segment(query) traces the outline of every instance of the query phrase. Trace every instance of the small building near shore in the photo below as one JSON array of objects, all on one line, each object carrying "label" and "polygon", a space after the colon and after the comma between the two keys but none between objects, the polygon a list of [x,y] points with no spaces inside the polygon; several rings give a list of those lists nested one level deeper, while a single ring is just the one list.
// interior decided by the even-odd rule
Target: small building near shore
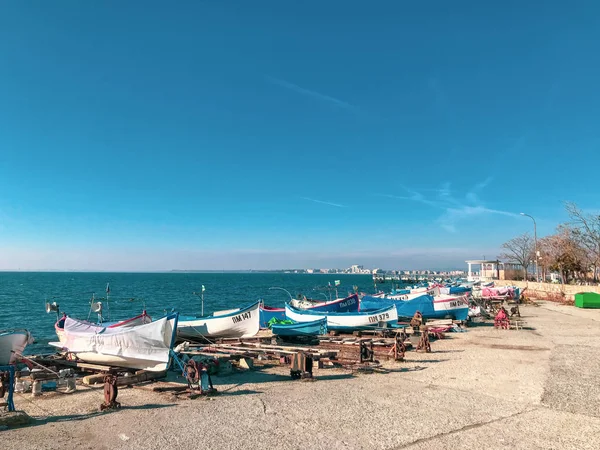
[{"label": "small building near shore", "polygon": [[478,281],[482,281],[487,282],[497,280],[513,280],[522,277],[522,267],[520,264],[510,263],[505,263],[498,260],[467,260],[466,262],[468,266],[467,280],[471,282]]}]

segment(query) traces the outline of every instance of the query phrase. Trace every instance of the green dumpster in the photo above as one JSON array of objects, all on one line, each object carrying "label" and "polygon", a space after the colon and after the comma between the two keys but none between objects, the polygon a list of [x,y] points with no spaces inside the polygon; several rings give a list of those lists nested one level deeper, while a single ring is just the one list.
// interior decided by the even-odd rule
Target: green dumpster
[{"label": "green dumpster", "polygon": [[582,293],[575,294],[575,306],[582,308],[600,308],[600,294],[592,292],[584,292]]}]

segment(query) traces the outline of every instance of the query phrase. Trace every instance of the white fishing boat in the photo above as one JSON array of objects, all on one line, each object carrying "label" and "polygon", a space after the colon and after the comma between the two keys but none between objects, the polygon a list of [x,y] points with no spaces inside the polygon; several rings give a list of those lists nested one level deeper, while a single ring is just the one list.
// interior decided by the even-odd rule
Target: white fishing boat
[{"label": "white fishing boat", "polygon": [[468,295],[439,294],[433,297],[433,302],[434,310],[438,315],[445,314],[444,317],[452,317],[456,320],[466,320],[469,313],[469,302]]},{"label": "white fishing boat", "polygon": [[299,310],[292,307],[286,303],[285,312],[287,318],[301,323],[314,321],[327,317],[327,327],[329,330],[348,331],[357,330],[375,327],[383,323],[393,326],[398,323],[398,314],[395,306],[393,305],[374,311],[364,312],[343,312],[339,313],[331,312],[319,312],[307,310]]},{"label": "white fishing boat", "polygon": [[223,312],[204,317],[198,317],[180,316],[178,324],[177,333],[179,338],[183,339],[196,340],[206,338],[239,338],[252,337],[258,333],[260,325],[259,301],[247,307],[238,309],[223,313]]},{"label": "white fishing boat", "polygon": [[302,300],[298,299],[292,299],[289,304],[295,309],[319,311],[324,312],[345,312],[358,311],[359,303],[359,299],[357,294],[353,294],[345,298],[337,298],[333,300],[323,302],[321,301],[305,299]]},{"label": "white fishing boat", "polygon": [[78,359],[84,362],[150,371],[165,371],[170,363],[171,350],[175,341],[178,316],[176,312],[150,323],[128,327],[103,327],[66,317],[64,325],[64,342],[50,342],[49,344],[73,355]]},{"label": "white fishing boat", "polygon": [[22,329],[16,329],[12,330],[0,330],[0,365],[7,365],[14,364],[18,356],[15,352],[22,354],[22,353],[27,345],[33,342],[33,339],[28,330]]},{"label": "white fishing boat", "polygon": [[[98,332],[105,328],[126,328],[146,324],[152,322],[151,317],[144,310],[141,314],[132,318],[116,322],[100,324],[95,324],[88,321],[71,318],[69,316],[70,321],[86,325],[89,331],[95,330]],[[64,315],[55,323],[55,331],[60,342],[63,343],[65,340],[64,325],[68,315]]]}]

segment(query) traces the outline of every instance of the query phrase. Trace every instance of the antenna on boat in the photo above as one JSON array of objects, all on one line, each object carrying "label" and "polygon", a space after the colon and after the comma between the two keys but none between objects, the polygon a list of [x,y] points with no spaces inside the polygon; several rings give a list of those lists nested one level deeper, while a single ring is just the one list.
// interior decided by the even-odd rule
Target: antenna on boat
[{"label": "antenna on boat", "polygon": [[106,292],[106,302],[108,314],[108,318],[110,321],[110,312],[109,301],[110,287],[108,282],[107,281]]},{"label": "antenna on boat", "polygon": [[103,319],[102,313],[103,307],[103,303],[100,301],[96,302],[95,299],[95,294],[92,294],[92,298],[90,302],[90,310],[88,315],[88,319],[92,312],[97,314],[98,316],[98,323],[102,325]]},{"label": "antenna on boat", "polygon": [[340,280],[335,280],[334,282],[336,295],[336,299],[339,298],[338,291],[338,286],[340,286],[341,282]]},{"label": "antenna on boat", "polygon": [[272,290],[281,290],[287,293],[290,298],[290,301],[294,300],[290,292],[283,288],[279,287],[270,287],[267,289]]},{"label": "antenna on boat", "polygon": [[201,300],[201,316],[204,316],[204,297],[205,287],[203,284],[201,287],[201,293],[193,292],[194,295],[200,296]]},{"label": "antenna on boat", "polygon": [[329,300],[326,294],[322,292],[318,292],[318,294],[323,295],[326,301],[327,301]]}]

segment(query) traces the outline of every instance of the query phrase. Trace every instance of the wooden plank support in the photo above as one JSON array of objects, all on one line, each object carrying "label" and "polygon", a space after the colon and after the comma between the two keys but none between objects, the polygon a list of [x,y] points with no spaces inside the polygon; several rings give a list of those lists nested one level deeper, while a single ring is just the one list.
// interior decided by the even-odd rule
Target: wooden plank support
[{"label": "wooden plank support", "polygon": [[[117,382],[117,386],[123,386],[135,384],[153,380],[161,379],[166,377],[166,371],[155,372],[143,371],[137,371],[134,375],[128,376],[122,376],[118,377]],[[104,383],[104,378],[107,374],[95,374],[83,377],[82,382],[87,385],[101,384]]]}]

